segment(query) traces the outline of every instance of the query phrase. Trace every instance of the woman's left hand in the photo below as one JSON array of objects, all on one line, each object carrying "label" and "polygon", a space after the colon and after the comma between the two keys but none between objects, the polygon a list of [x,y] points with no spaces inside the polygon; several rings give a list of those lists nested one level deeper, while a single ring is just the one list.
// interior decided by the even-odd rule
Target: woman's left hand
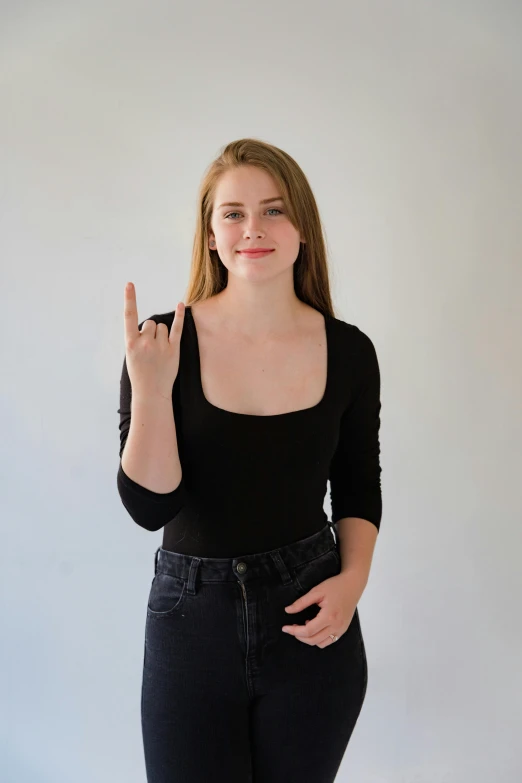
[{"label": "woman's left hand", "polygon": [[313,604],[319,605],[320,611],[313,619],[307,620],[305,625],[285,625],[281,630],[293,635],[302,642],[322,648],[335,642],[328,634],[333,634],[340,638],[350,625],[360,598],[364,590],[365,582],[357,571],[344,570],[340,573],[323,581],[285,608],[287,612],[299,612]]}]

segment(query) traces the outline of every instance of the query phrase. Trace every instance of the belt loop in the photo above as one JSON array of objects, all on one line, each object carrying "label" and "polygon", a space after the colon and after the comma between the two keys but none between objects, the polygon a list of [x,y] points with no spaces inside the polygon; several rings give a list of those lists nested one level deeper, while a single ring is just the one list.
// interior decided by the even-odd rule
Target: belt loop
[{"label": "belt loop", "polygon": [[196,594],[196,579],[201,559],[195,556],[192,556],[189,568],[186,589],[189,594],[194,595]]},{"label": "belt loop", "polygon": [[279,550],[274,550],[276,551],[270,552],[272,558],[281,576],[282,582],[285,586],[292,583],[293,581],[292,577],[281,555]]},{"label": "belt loop", "polygon": [[155,550],[154,561],[154,575],[158,574],[157,573],[157,571],[159,556],[159,552],[161,547],[158,547],[156,551]]}]

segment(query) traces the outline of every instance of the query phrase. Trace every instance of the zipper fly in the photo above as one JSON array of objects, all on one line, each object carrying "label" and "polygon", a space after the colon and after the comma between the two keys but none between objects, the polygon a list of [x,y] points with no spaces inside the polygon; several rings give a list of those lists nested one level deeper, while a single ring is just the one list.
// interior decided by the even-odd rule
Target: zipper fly
[{"label": "zipper fly", "polygon": [[246,653],[247,659],[249,652],[249,639],[248,616],[248,610],[247,597],[246,590],[243,583],[238,580],[239,584],[240,584],[244,600],[244,625],[246,637]]},{"label": "zipper fly", "polygon": [[245,668],[245,675],[248,689],[253,696],[253,686],[251,682],[251,677],[249,669],[250,640],[248,618],[248,612],[247,595],[245,587],[243,583],[237,580],[241,586],[244,602],[244,620],[245,642],[245,656],[244,660]]}]

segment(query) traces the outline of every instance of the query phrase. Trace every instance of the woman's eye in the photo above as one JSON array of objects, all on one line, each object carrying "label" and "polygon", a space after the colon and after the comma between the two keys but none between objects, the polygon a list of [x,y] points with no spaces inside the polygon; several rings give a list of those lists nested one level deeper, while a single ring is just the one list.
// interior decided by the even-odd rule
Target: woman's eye
[{"label": "woman's eye", "polygon": [[[282,215],[282,211],[277,208],[270,208],[266,211],[273,211],[278,212]],[[231,216],[232,215],[237,215],[241,213],[235,212],[231,213],[228,213],[225,217],[225,219]]]}]

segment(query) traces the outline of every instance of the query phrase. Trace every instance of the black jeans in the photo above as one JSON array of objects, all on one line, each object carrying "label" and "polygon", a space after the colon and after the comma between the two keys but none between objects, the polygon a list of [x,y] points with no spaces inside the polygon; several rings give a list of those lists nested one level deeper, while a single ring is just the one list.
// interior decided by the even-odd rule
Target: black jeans
[{"label": "black jeans", "polygon": [[367,684],[367,661],[357,608],[347,631],[324,648],[310,645],[280,630],[287,623],[303,625],[320,611],[316,603],[297,613],[289,614],[283,609],[322,581],[339,573],[341,565],[338,540],[328,524],[315,534],[275,550],[232,558],[210,558],[190,556],[158,548],[155,554],[155,568],[147,608],[141,706],[142,731],[148,783],[330,783],[335,777],[364,702]]}]

